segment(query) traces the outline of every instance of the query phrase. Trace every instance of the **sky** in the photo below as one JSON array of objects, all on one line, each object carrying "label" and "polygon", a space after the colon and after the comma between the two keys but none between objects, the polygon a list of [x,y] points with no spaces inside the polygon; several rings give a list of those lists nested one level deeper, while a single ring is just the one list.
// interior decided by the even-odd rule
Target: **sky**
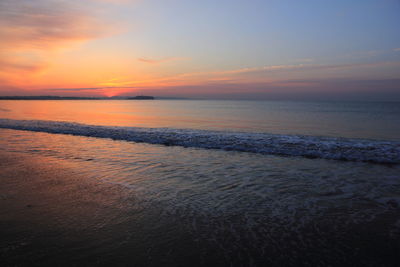
[{"label": "sky", "polygon": [[0,95],[117,96],[146,95],[178,97],[235,99],[309,99],[400,100],[400,0],[329,0],[323,1],[301,0],[122,0],[0,0]]}]

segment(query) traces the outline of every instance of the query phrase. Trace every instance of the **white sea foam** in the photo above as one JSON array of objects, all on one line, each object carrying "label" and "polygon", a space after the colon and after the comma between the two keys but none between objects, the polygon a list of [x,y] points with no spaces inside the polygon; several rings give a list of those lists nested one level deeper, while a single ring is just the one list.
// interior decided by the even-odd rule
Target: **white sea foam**
[{"label": "white sea foam", "polygon": [[249,152],[274,155],[295,156],[341,160],[396,164],[400,164],[400,142],[327,137],[295,135],[283,135],[260,133],[251,133],[197,130],[187,129],[153,128],[123,127],[89,125],[76,123],[52,121],[0,119],[0,128],[44,132],[58,134],[66,134],[128,141],[177,146]]}]

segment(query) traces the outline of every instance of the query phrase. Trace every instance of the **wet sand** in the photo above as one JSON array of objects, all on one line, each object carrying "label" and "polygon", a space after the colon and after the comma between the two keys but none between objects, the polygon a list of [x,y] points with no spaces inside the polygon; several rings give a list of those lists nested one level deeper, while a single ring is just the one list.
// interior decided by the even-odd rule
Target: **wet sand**
[{"label": "wet sand", "polygon": [[[156,202],[151,202],[147,205],[145,200],[137,198],[134,190],[120,185],[112,184],[84,175],[78,171],[85,168],[85,162],[77,162],[37,155],[30,156],[25,153],[9,152],[1,151],[0,156],[1,183],[0,190],[0,261],[3,266],[199,266],[379,266],[396,266],[398,251],[400,244],[395,238],[389,239],[379,231],[372,229],[386,229],[394,215],[383,216],[377,221],[363,224],[345,225],[332,225],[329,218],[315,222],[301,229],[301,235],[297,231],[269,233],[269,240],[255,237],[246,239],[246,227],[241,227],[242,217],[235,218],[235,227],[244,231],[235,233],[229,231],[231,225],[216,217],[202,217],[198,220],[202,225],[190,225],[183,220],[186,214],[164,215],[162,205],[158,207]],[[266,228],[252,229],[261,236]],[[217,232],[216,223],[226,231]],[[235,235],[241,239],[241,243],[234,243]],[[307,241],[306,247],[296,245]],[[299,236],[305,236],[305,240],[298,240]],[[219,243],[211,238],[219,238]],[[259,243],[249,243],[254,239]]]},{"label": "wet sand", "polygon": [[1,183],[0,192],[0,261],[3,266],[179,266],[185,266],[191,262],[195,265],[205,266],[211,263],[222,265],[226,259],[219,257],[217,252],[210,251],[206,252],[202,249],[211,247],[195,239],[179,221],[173,218],[160,218],[161,210],[154,206],[138,205],[135,196],[129,188],[118,185],[101,182],[76,172],[72,162],[60,160],[55,161],[48,157],[34,156],[18,153],[2,152],[0,154]]},{"label": "wet sand", "polygon": [[[6,153],[2,152],[0,156],[1,179],[0,196],[1,217],[0,224],[1,237],[0,246],[0,254],[4,265],[55,265],[78,262],[82,265],[90,256],[90,252],[85,255],[76,252],[82,251],[101,250],[98,244],[105,243],[111,239],[116,240],[117,231],[108,231],[118,226],[121,222],[118,218],[131,207],[134,200],[129,195],[129,190],[113,185],[101,183],[95,181],[75,172],[71,166],[67,166],[60,161],[59,163],[48,161],[44,158],[38,157],[30,157],[17,153]],[[120,231],[125,231],[121,226]]]}]

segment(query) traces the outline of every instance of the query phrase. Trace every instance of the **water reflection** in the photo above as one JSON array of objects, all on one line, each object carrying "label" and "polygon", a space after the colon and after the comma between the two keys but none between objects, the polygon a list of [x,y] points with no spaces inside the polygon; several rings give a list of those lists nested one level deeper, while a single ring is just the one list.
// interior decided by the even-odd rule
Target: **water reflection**
[{"label": "water reflection", "polygon": [[256,101],[210,101],[180,100],[129,101],[119,100],[105,100],[49,101],[0,101],[0,118],[68,121],[89,124],[119,126],[160,127],[242,131],[275,133],[280,134],[299,134],[325,136],[333,136],[395,140],[400,140],[398,134],[400,130],[400,103],[364,103],[300,102]]}]

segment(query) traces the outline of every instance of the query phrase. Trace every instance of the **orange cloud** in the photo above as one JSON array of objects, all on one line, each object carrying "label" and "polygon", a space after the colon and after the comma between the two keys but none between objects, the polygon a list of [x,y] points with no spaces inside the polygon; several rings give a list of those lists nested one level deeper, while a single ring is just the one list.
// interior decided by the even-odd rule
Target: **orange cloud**
[{"label": "orange cloud", "polygon": [[0,3],[0,37],[2,41],[0,45],[0,49],[35,49],[40,50],[56,48],[70,42],[83,41],[104,36],[107,26],[100,23],[93,14],[81,7],[65,1],[37,0],[33,1],[25,0],[13,1],[15,0],[2,0]]},{"label": "orange cloud", "polygon": [[29,0],[1,0],[0,6],[0,79],[12,85],[16,73],[22,71],[25,75],[38,73],[51,63],[52,53],[62,48],[68,47],[72,44],[78,43],[110,35],[112,31],[111,27],[100,21],[97,17],[95,11],[91,11],[85,8],[79,1],[49,0],[37,0],[33,1]]},{"label": "orange cloud", "polygon": [[33,59],[29,60],[25,59],[26,58],[14,57],[9,57],[6,55],[1,55],[0,58],[0,73],[8,73],[15,72],[22,73],[20,72],[27,73],[37,72],[43,69],[46,65],[47,64],[42,61],[38,61]]}]

